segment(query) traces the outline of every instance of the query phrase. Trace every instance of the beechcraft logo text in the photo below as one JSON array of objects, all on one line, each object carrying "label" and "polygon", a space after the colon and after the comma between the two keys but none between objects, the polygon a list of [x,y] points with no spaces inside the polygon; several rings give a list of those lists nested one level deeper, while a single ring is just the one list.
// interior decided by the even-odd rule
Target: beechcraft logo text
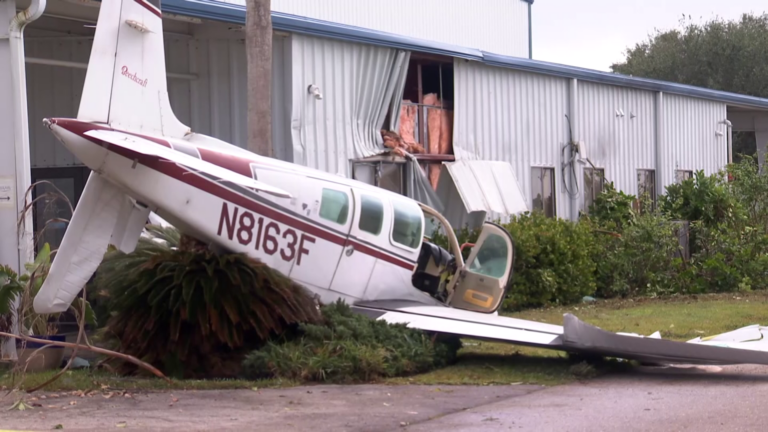
[{"label": "beechcraft logo text", "polygon": [[133,73],[129,72],[129,70],[127,66],[123,66],[121,70],[123,75],[142,86],[145,87],[147,86],[147,82],[148,80],[146,78],[142,80],[142,79],[137,76],[136,73]]}]

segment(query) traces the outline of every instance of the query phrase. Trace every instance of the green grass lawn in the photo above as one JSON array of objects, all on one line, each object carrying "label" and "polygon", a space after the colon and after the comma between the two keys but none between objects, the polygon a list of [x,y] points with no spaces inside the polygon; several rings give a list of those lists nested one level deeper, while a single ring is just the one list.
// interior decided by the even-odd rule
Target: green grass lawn
[{"label": "green grass lawn", "polygon": [[[562,307],[531,310],[508,315],[518,318],[561,325],[563,313],[572,313],[583,321],[609,331],[618,332],[630,332],[648,335],[658,330],[663,338],[684,341],[700,336],[714,335],[752,324],[768,324],[768,292],[691,296],[662,299],[643,299],[631,301],[606,301]],[[599,370],[571,362],[563,352],[466,339],[456,364],[439,370],[411,377],[391,379],[384,382],[395,384],[435,384],[444,385],[457,384],[490,385],[530,384],[554,385],[567,383],[605,371],[603,366]],[[49,386],[45,391],[78,391],[121,389],[130,391],[176,389],[243,389],[292,386],[298,383],[273,380],[256,382],[243,380],[189,380],[175,381],[170,385],[156,378],[125,378],[102,372],[71,371]],[[27,374],[23,388],[31,388],[52,376],[54,372]],[[12,384],[10,375],[0,376],[0,385],[9,388]]]}]

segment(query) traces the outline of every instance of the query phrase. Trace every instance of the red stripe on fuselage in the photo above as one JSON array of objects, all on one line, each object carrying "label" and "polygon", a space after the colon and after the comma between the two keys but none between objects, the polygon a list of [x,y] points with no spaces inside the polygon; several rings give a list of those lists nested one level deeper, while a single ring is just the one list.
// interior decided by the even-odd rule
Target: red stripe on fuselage
[{"label": "red stripe on fuselage", "polygon": [[[157,158],[132,151],[118,146],[110,145],[106,149],[129,159],[137,159],[142,165],[225,200],[261,215],[338,245],[353,244],[359,252],[412,271],[416,263],[406,261],[382,252],[353,239],[338,235],[324,229],[320,225],[312,224],[284,213],[273,207],[257,202],[197,175],[189,175],[188,171],[176,164],[163,163]],[[73,133],[92,142],[103,144],[103,142],[84,134],[90,130],[108,130],[120,132],[143,138],[164,146],[171,148],[170,142],[162,139],[113,129],[105,126],[73,120],[63,119],[53,119],[52,122]],[[205,161],[233,171],[252,178],[250,164],[259,162],[232,155],[227,155],[208,149],[197,147]]]},{"label": "red stripe on fuselage", "polygon": [[232,155],[223,154],[206,148],[197,147],[202,159],[205,161],[234,172],[249,178],[253,178],[253,174],[251,170],[251,164],[256,162],[248,160]]},{"label": "red stripe on fuselage", "polygon": [[133,0],[137,3],[158,17],[162,19],[162,12],[157,8],[153,5],[144,0]]}]

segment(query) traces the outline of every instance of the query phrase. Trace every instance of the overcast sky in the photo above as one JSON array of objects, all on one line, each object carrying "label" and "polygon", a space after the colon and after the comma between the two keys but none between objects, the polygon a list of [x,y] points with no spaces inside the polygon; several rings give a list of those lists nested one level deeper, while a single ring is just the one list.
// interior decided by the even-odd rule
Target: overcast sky
[{"label": "overcast sky", "polygon": [[763,0],[535,0],[533,7],[533,59],[607,71],[612,63],[623,60],[624,49],[643,40],[656,29],[667,29],[677,27],[683,14],[690,15],[693,20],[703,22],[716,16],[729,20],[738,18],[744,12],[762,13],[768,11],[768,2]]}]

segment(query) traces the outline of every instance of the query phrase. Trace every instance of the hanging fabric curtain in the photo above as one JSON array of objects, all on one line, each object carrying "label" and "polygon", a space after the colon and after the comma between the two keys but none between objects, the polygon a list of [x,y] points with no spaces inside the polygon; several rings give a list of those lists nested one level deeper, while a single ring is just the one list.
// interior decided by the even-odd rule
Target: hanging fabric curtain
[{"label": "hanging fabric curtain", "polygon": [[[381,134],[382,129],[397,130],[410,52],[389,48],[294,34],[291,45],[292,76],[291,131],[295,162],[326,171],[348,176],[349,160],[372,156],[386,151]],[[389,124],[385,125],[388,112],[392,113]],[[310,91],[310,86],[317,91]]]}]

